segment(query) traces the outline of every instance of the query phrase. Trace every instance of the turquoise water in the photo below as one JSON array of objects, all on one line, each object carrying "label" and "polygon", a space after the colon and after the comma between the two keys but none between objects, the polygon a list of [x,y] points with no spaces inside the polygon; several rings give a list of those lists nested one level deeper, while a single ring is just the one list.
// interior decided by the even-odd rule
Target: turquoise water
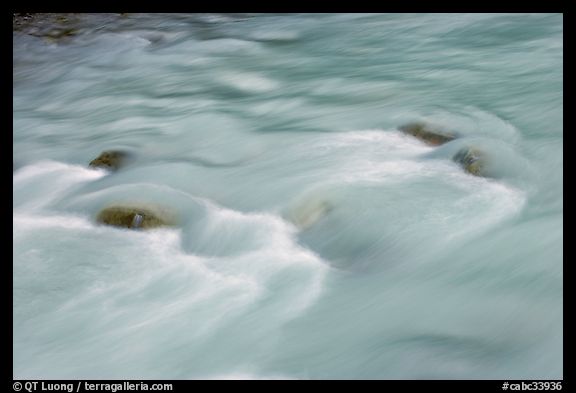
[{"label": "turquoise water", "polygon": [[[563,378],[563,87],[563,16],[544,14],[127,14],[80,15],[71,21],[76,34],[56,40],[15,30],[13,41],[13,252],[13,378],[324,379],[555,379]],[[94,218],[103,207],[115,202],[153,204],[171,209],[179,219],[177,227],[138,231],[98,225]],[[399,125],[418,120],[457,131],[461,137],[441,146],[433,147],[398,131]],[[484,150],[491,176],[478,178],[465,172],[450,158],[465,145]],[[131,160],[116,173],[87,167],[90,161],[109,148],[131,152]]]}]

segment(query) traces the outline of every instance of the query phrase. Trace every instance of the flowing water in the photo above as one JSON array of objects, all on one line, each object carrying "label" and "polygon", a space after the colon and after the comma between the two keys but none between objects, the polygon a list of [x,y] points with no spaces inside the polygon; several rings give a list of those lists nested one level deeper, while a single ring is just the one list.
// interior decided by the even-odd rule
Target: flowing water
[{"label": "flowing water", "polygon": [[[535,379],[563,377],[563,15],[540,14],[91,14],[38,19],[33,27],[13,31],[13,378],[328,379]],[[176,226],[134,231],[96,223],[98,211],[114,203],[141,203],[169,208],[179,220]],[[440,146],[430,146],[398,130],[399,125],[418,120],[457,131],[459,138]],[[468,174],[451,159],[464,146],[475,146],[489,157],[490,176],[480,177]],[[125,150],[131,157],[116,173],[87,167],[103,150]],[[58,22],[70,29],[63,34],[48,34]]]}]

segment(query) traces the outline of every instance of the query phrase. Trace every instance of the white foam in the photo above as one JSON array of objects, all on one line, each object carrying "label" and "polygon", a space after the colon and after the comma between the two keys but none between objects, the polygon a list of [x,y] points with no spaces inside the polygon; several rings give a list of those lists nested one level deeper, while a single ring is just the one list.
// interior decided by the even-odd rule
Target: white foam
[{"label": "white foam", "polygon": [[[242,224],[234,230],[253,228],[261,239],[254,248],[233,256],[213,257],[184,253],[181,248],[182,233],[180,229],[165,228],[148,231],[134,231],[95,224],[86,217],[70,215],[53,215],[14,213],[14,241],[23,244],[40,231],[45,242],[49,233],[54,233],[58,240],[44,244],[43,258],[49,258],[62,240],[71,253],[88,252],[86,260],[81,263],[89,265],[96,264],[105,271],[129,272],[122,280],[103,277],[88,285],[60,306],[60,310],[74,313],[87,307],[103,307],[96,304],[103,302],[110,315],[115,315],[123,306],[126,320],[117,327],[126,333],[140,329],[154,329],[170,318],[180,319],[184,314],[202,310],[202,318],[189,333],[190,339],[214,334],[236,316],[244,313],[247,308],[272,295],[277,305],[278,314],[269,317],[270,327],[295,317],[312,305],[320,296],[328,266],[313,253],[299,246],[294,238],[295,228],[278,217],[267,213],[245,213],[221,207],[205,200],[210,218],[223,226],[234,222]],[[146,303],[137,299],[159,285],[169,285],[159,293],[162,307],[151,306],[147,309],[142,309]],[[297,274],[301,279],[291,282],[281,292],[275,293],[276,282],[287,273]],[[91,257],[89,249],[105,243],[110,256],[104,260],[97,256]],[[57,272],[62,261],[58,260],[52,268]],[[26,258],[19,257],[14,260],[26,264]],[[80,284],[89,277],[77,277]],[[205,230],[210,231],[209,221]],[[168,281],[163,284],[164,276]]]},{"label": "white foam", "polygon": [[[306,272],[306,278],[294,286],[302,289],[296,295],[286,301],[284,307],[284,317],[291,318],[305,310],[317,300],[322,291],[324,278],[330,266],[313,252],[300,246],[295,237],[298,229],[275,215],[266,213],[244,213],[217,206],[210,202],[205,202],[210,206],[211,220],[221,223],[240,222],[258,238],[257,247],[231,258],[226,256],[227,263],[222,265],[221,261],[209,264],[214,269],[236,275],[248,275],[260,283],[265,283],[274,277],[287,271]],[[217,226],[212,228],[216,236],[221,227]]]},{"label": "white foam", "polygon": [[106,56],[99,56],[106,60],[110,55],[115,54],[125,53],[130,50],[137,49],[149,46],[151,44],[151,40],[134,33],[128,32],[112,32],[108,31],[93,37],[82,37],[82,41],[91,41],[92,44],[100,45],[110,49],[106,52],[103,47],[97,52],[100,53],[105,52]]},{"label": "white foam", "polygon": [[366,129],[362,130],[356,130],[344,132],[331,133],[329,138],[323,143],[327,143],[335,147],[347,146],[351,144],[381,143],[391,145],[397,149],[402,150],[417,148],[417,150],[425,151],[433,149],[429,146],[423,144],[414,138],[406,135],[396,130],[374,129]]},{"label": "white foam", "polygon": [[82,166],[66,164],[54,161],[41,161],[34,164],[23,167],[16,171],[13,176],[13,195],[15,203],[14,210],[37,210],[48,205],[58,198],[62,197],[72,188],[87,182],[95,180],[104,176],[108,173],[102,169],[89,169]]},{"label": "white foam", "polygon": [[207,23],[212,23],[216,24],[232,22],[236,21],[237,19],[231,16],[222,14],[203,14],[197,16],[199,20],[200,20]]},{"label": "white foam", "polygon": [[525,206],[527,199],[526,194],[520,190],[493,180],[473,177],[468,175],[453,184],[470,192],[466,197],[459,200],[454,203],[453,207],[455,211],[468,213],[473,215],[462,230],[454,230],[448,233],[446,237],[446,241],[450,241],[461,238],[475,235],[497,224],[518,214]]},{"label": "white foam", "polygon": [[394,154],[404,158],[412,158],[418,155],[431,151],[433,147],[426,145],[414,138],[406,135],[395,130],[369,129],[355,131],[332,133],[313,139],[303,149],[314,152],[315,151],[325,154],[342,154],[337,150],[348,149],[346,150],[355,149],[355,154],[348,154],[342,158],[349,159],[364,158],[366,154]]},{"label": "white foam", "polygon": [[[81,288],[80,292],[68,297],[59,307],[60,311],[73,315],[88,307],[93,309],[96,314],[106,311],[110,318],[123,318],[115,323],[118,334],[125,334],[145,328],[154,330],[166,320],[180,320],[187,314],[207,309],[211,312],[203,312],[202,320],[196,322],[188,334],[190,339],[215,332],[233,316],[241,313],[261,297],[265,283],[251,274],[234,274],[213,269],[208,263],[209,258],[183,253],[180,248],[181,232],[175,229],[160,229],[152,231],[132,231],[95,225],[82,218],[26,216],[20,215],[15,221],[20,233],[18,241],[27,243],[26,234],[33,236],[36,231],[51,227],[60,229],[55,235],[59,239],[43,250],[43,259],[50,258],[56,245],[64,239],[72,254],[85,250],[86,258],[82,263],[89,270],[81,269],[75,264],[65,269],[80,275],[75,280]],[[106,259],[91,256],[89,249],[100,244],[106,244]],[[56,272],[64,268],[63,264],[70,261],[53,260],[51,269]],[[101,277],[85,276],[95,268]],[[28,264],[27,258],[17,258],[18,264]],[[84,245],[86,237],[92,240],[88,248]]]},{"label": "white foam", "polygon": [[24,230],[28,228],[42,229],[53,228],[60,228],[74,230],[84,230],[93,229],[94,225],[85,217],[72,215],[38,215],[27,213],[19,213],[13,212],[13,227],[14,231],[19,230]]},{"label": "white foam", "polygon": [[268,41],[283,42],[290,42],[295,41],[301,38],[301,34],[297,31],[293,30],[281,29],[276,30],[261,30],[253,33],[249,36],[256,40]]},{"label": "white foam", "polygon": [[360,159],[346,166],[341,175],[335,175],[331,178],[333,182],[364,183],[386,183],[404,181],[408,178],[420,176],[425,176],[433,172],[430,167],[430,163],[407,160],[397,160],[380,162]]},{"label": "white foam", "polygon": [[28,180],[32,178],[54,174],[61,174],[65,175],[67,179],[79,181],[88,181],[97,179],[106,175],[107,172],[103,170],[87,168],[79,165],[75,165],[49,160],[42,160],[30,165],[25,166],[15,171],[13,175],[13,184],[15,185],[20,182]]},{"label": "white foam", "polygon": [[272,79],[263,76],[263,75],[255,73],[237,72],[233,73],[225,73],[216,78],[220,82],[239,90],[254,93],[262,93],[272,91],[277,89],[280,87],[280,83]]},{"label": "white foam", "polygon": [[[193,46],[196,50],[212,54],[212,53],[241,54],[245,53],[248,54],[255,54],[261,51],[261,45],[255,42],[232,38],[219,38],[194,43]],[[173,46],[174,49],[187,44],[182,44]]]}]

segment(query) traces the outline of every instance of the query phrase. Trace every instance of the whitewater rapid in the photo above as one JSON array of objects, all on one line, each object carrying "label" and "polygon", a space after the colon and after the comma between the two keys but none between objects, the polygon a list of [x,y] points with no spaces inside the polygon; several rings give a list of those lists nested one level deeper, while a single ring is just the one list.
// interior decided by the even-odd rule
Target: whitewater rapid
[{"label": "whitewater rapid", "polygon": [[[86,14],[67,17],[73,33],[56,40],[45,35],[55,22],[38,22],[37,30],[15,29],[13,38],[13,164],[13,375],[15,379],[61,378],[66,379],[557,379],[563,376],[563,237],[562,14],[465,14]],[[95,220],[101,209],[120,202],[166,206],[177,216],[177,225],[145,231],[105,226]],[[458,131],[458,139],[432,147],[398,129],[402,124],[417,120]],[[457,151],[472,146],[486,152],[488,177],[472,176],[452,159]],[[126,150],[132,158],[118,171],[90,168],[87,164],[104,150]]]}]

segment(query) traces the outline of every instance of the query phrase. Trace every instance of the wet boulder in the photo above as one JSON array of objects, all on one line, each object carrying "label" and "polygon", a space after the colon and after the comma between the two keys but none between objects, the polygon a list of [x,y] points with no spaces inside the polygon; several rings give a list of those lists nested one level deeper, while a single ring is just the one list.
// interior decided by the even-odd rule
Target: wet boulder
[{"label": "wet boulder", "polygon": [[120,168],[125,162],[127,157],[127,153],[122,151],[104,151],[96,158],[89,163],[89,167],[99,168],[103,168],[109,170],[116,170]]},{"label": "wet boulder", "polygon": [[485,176],[485,172],[486,160],[485,154],[481,151],[475,148],[471,147],[465,147],[457,152],[453,157],[453,161],[461,165],[463,169],[467,172],[476,176]]},{"label": "wet boulder", "polygon": [[173,215],[164,209],[153,206],[144,206],[117,205],[107,207],[100,211],[96,218],[97,222],[107,225],[132,229],[148,229],[166,226],[174,226],[176,221]]},{"label": "wet boulder", "polygon": [[455,139],[458,135],[452,132],[439,129],[431,125],[421,122],[413,122],[400,126],[399,130],[409,135],[411,135],[424,142],[430,145],[434,145],[435,146],[444,144]]}]

